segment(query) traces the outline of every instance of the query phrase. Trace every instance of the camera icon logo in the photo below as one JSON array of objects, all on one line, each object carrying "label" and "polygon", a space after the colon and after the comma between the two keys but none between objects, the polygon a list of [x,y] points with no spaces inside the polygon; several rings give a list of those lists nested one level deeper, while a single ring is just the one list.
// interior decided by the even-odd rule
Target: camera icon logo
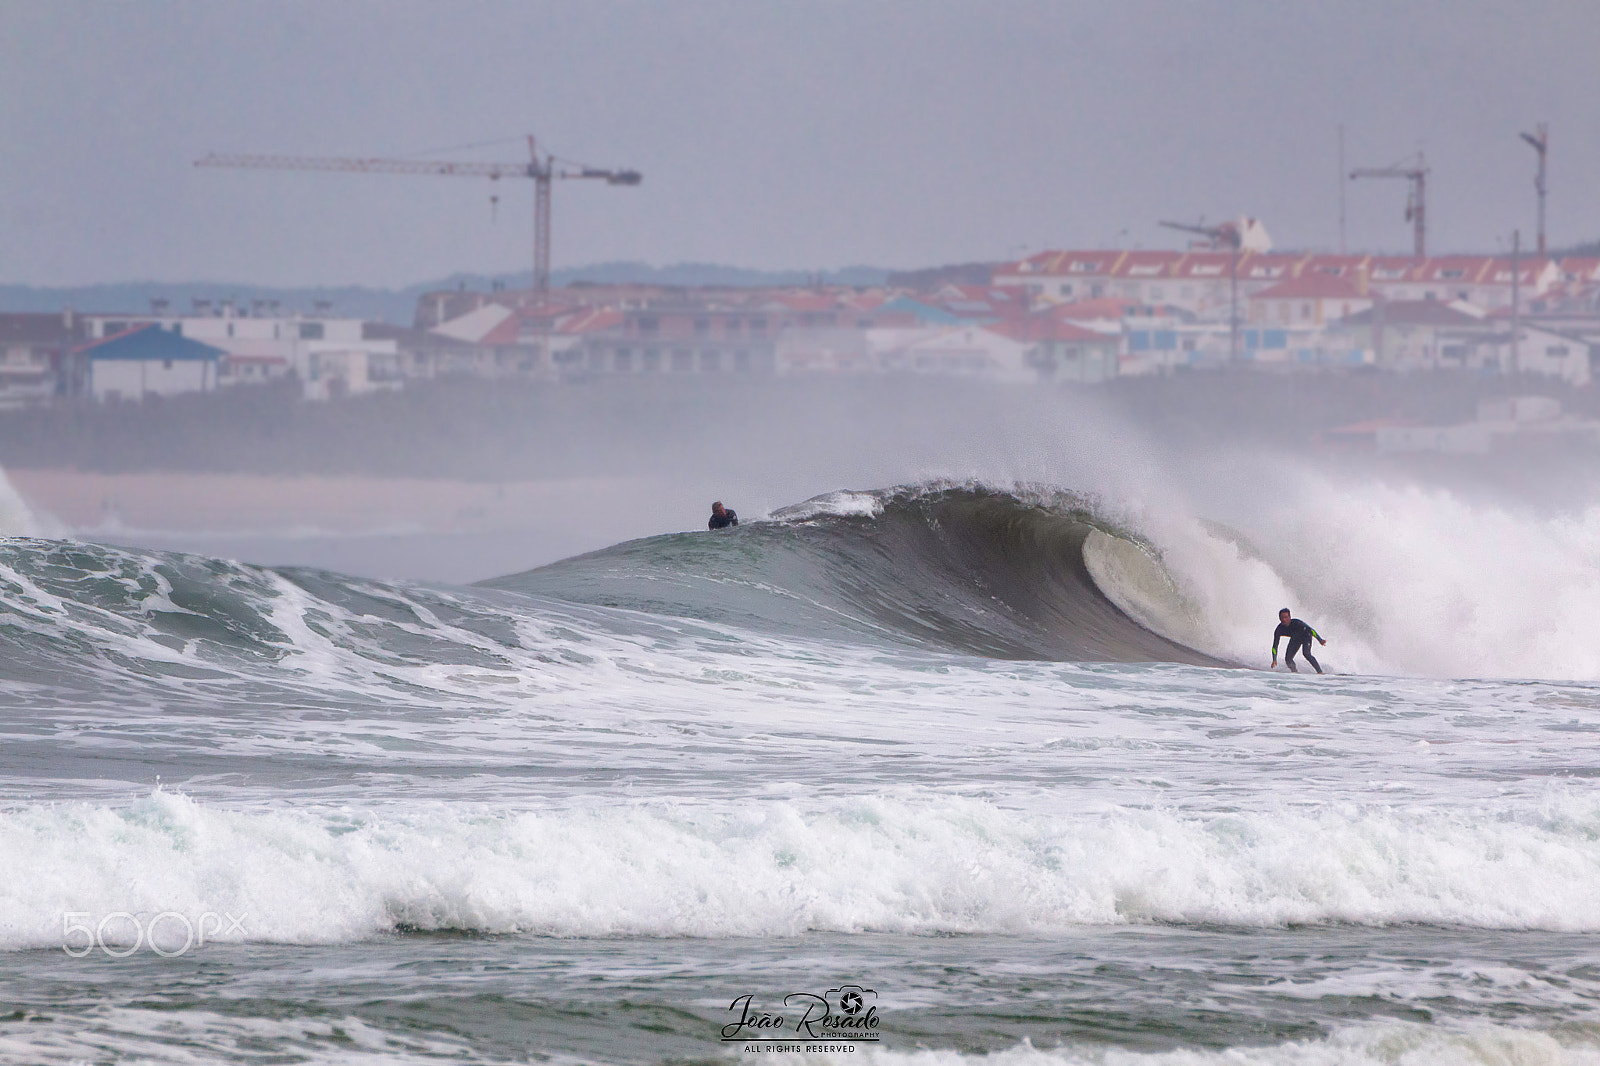
[{"label": "camera icon logo", "polygon": [[845,985],[835,991],[840,992],[839,1009],[842,1014],[849,1017],[854,1017],[862,1012],[866,1005],[864,994],[867,990],[855,985]]}]

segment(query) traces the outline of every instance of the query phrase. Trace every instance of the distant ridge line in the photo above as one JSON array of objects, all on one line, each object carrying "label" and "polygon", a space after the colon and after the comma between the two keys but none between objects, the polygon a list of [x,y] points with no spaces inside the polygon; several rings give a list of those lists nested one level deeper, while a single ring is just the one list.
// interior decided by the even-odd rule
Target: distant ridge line
[{"label": "distant ridge line", "polygon": [[[530,273],[500,275],[460,273],[396,289],[355,285],[275,286],[200,280],[189,282],[130,281],[70,286],[36,286],[0,283],[0,312],[54,312],[69,307],[86,312],[149,313],[151,299],[167,300],[173,313],[189,312],[192,300],[233,301],[248,308],[252,301],[277,301],[284,312],[312,313],[318,301],[330,301],[334,315],[410,325],[418,297],[424,293],[461,288],[478,291],[527,288],[531,283]],[[712,264],[682,263],[658,267],[643,263],[611,262],[553,271],[552,281],[557,287],[574,283],[752,287],[819,284],[860,286],[885,285],[891,272],[871,266],[854,266],[831,271],[770,271]]]}]

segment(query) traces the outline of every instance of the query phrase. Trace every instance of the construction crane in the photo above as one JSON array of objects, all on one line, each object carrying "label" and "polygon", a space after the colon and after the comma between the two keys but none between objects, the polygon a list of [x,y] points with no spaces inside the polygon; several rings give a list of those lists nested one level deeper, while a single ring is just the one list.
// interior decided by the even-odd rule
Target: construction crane
[{"label": "construction crane", "polygon": [[1399,164],[1383,168],[1359,168],[1350,172],[1351,180],[1363,178],[1402,178],[1408,180],[1412,186],[1408,197],[1405,219],[1413,224],[1414,234],[1414,256],[1419,259],[1426,257],[1426,226],[1425,203],[1426,178],[1429,171],[1424,162],[1423,155],[1419,151],[1415,167],[1409,167]]},{"label": "construction crane", "polygon": [[542,297],[549,289],[551,234],[551,192],[554,179],[599,179],[610,185],[638,186],[643,178],[638,171],[594,168],[560,160],[548,153],[540,154],[533,136],[527,137],[530,160],[524,163],[456,162],[411,159],[314,157],[214,153],[196,161],[195,166],[241,168],[306,170],[485,178],[495,182],[503,178],[530,178],[535,184],[533,288]]},{"label": "construction crane", "polygon": [[1538,196],[1538,223],[1537,246],[1538,253],[1542,258],[1546,253],[1546,240],[1545,211],[1547,187],[1546,182],[1546,164],[1548,145],[1548,130],[1546,122],[1536,124],[1536,134],[1521,133],[1520,137],[1538,153],[1538,168],[1535,180],[1535,186]]},{"label": "construction crane", "polygon": [[1210,240],[1213,250],[1226,249],[1230,251],[1230,361],[1237,362],[1239,358],[1238,270],[1243,244],[1243,236],[1239,226],[1231,222],[1224,222],[1215,226],[1207,226],[1203,222],[1195,224],[1162,221],[1158,224],[1164,227],[1205,236]]}]

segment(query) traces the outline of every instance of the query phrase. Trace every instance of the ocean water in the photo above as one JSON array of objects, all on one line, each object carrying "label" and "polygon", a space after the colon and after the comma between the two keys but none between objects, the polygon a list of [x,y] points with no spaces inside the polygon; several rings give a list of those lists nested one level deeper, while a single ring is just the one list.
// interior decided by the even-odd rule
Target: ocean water
[{"label": "ocean water", "polygon": [[[816,1061],[946,1064],[1600,1063],[1600,624],[1600,510],[1533,519],[1425,489],[1321,485],[1291,508],[1248,516],[1135,506],[1059,486],[932,483],[821,496],[726,532],[655,536],[468,587],[389,582],[31,535],[0,540],[0,1061],[23,1063],[718,1062],[791,1054]],[[1276,608],[1289,603],[1328,637],[1323,676],[1264,670]]]}]

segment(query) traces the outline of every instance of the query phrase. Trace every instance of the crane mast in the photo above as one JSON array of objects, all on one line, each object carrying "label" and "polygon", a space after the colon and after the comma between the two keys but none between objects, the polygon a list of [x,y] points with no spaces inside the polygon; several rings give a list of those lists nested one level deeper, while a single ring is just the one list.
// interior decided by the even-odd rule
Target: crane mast
[{"label": "crane mast", "polygon": [[1157,223],[1163,227],[1205,236],[1211,241],[1214,248],[1226,247],[1230,252],[1230,361],[1237,363],[1239,355],[1238,269],[1243,243],[1243,236],[1239,226],[1231,222],[1225,222],[1215,226],[1162,221]]},{"label": "crane mast", "polygon": [[560,162],[551,154],[540,155],[534,136],[527,137],[530,159],[525,163],[493,162],[460,162],[372,157],[362,158],[213,153],[195,162],[195,166],[483,178],[494,182],[504,178],[525,178],[534,180],[533,288],[540,297],[548,291],[550,274],[552,180],[558,179],[597,179],[610,185],[637,186],[643,181],[639,171],[597,168]]},{"label": "crane mast", "polygon": [[1359,168],[1350,172],[1350,180],[1365,178],[1400,178],[1409,181],[1412,187],[1408,199],[1405,218],[1413,224],[1414,236],[1414,256],[1419,259],[1426,258],[1426,223],[1425,204],[1426,178],[1429,172],[1419,151],[1416,166],[1408,167],[1399,164],[1382,168]]},{"label": "crane mast", "polygon": [[1535,150],[1538,156],[1538,168],[1534,183],[1538,198],[1538,218],[1537,251],[1542,258],[1546,253],[1546,196],[1547,192],[1546,177],[1546,166],[1548,147],[1548,125],[1542,122],[1536,125],[1534,134],[1523,132],[1519,136]]}]

